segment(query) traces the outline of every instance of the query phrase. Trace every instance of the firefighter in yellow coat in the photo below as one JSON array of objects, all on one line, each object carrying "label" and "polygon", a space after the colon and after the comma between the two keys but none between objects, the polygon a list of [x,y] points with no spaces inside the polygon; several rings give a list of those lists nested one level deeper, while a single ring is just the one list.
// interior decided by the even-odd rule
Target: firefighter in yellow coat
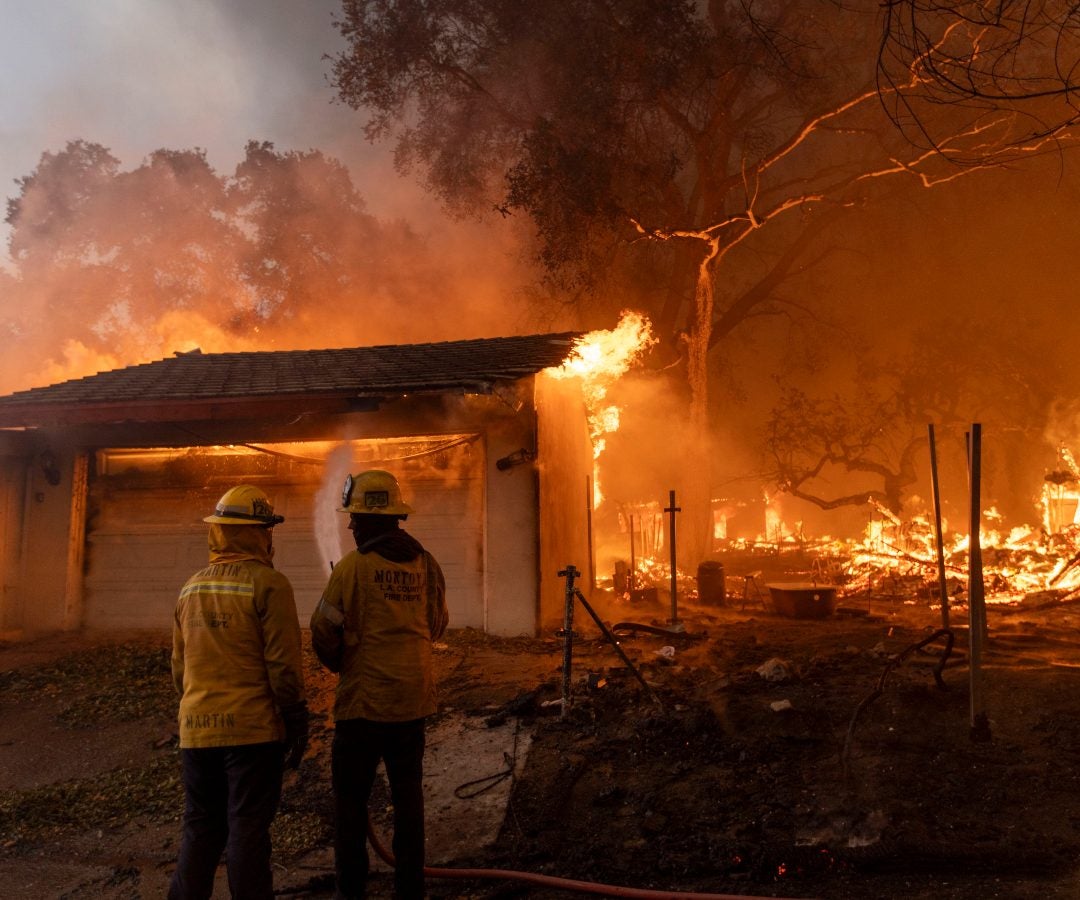
[{"label": "firefighter in yellow coat", "polygon": [[275,513],[262,489],[242,484],[223,494],[213,514],[202,520],[209,523],[209,566],[192,576],[179,593],[173,629],[172,674],[180,696],[179,725],[185,804],[181,848],[168,895],[171,900],[211,898],[216,868],[224,850],[231,897],[264,900],[273,896],[269,829],[279,801],[284,765],[297,768],[307,742],[308,714],[303,685],[300,629],[291,584],[272,565],[272,529],[284,519]]},{"label": "firefighter in yellow coat", "polygon": [[367,804],[379,761],[385,762],[394,810],[395,897],[410,900],[424,896],[424,811],[422,785],[425,718],[437,710],[431,646],[442,635],[448,623],[443,572],[434,557],[399,525],[413,510],[402,499],[398,482],[388,471],[372,470],[346,478],[341,511],[350,514],[350,526],[357,548],[336,565],[310,623],[313,646],[322,664],[340,675],[335,698],[335,733],[332,746],[332,781],[335,800],[335,842],[336,898],[363,898],[368,872],[366,838]]}]

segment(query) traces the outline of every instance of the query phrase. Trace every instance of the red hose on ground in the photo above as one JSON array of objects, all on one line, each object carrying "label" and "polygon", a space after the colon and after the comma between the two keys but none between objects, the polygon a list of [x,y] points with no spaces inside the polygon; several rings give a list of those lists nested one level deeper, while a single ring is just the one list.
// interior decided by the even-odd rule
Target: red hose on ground
[{"label": "red hose on ground", "polygon": [[[424,876],[435,878],[490,879],[521,881],[557,889],[615,897],[628,897],[640,900],[761,900],[761,898],[747,895],[685,892],[643,889],[570,879],[514,870],[431,867],[424,867]],[[393,854],[383,845],[376,834],[369,817],[367,828],[368,839],[377,855],[391,867],[396,866]],[[774,898],[774,900],[794,900],[794,898]]]}]

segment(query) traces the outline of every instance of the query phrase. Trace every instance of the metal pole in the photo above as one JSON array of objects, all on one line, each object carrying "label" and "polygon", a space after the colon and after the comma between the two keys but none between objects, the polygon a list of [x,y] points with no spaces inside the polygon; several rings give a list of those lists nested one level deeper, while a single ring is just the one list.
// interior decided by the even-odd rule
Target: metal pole
[{"label": "metal pole", "polygon": [[630,555],[630,569],[628,583],[628,590],[632,593],[635,587],[636,577],[635,535],[634,530],[634,517],[630,514],[629,519]]},{"label": "metal pole", "polygon": [[571,564],[564,569],[558,572],[558,577],[566,577],[563,631],[562,695],[561,717],[565,717],[568,713],[571,702],[571,675],[573,644],[573,626],[574,602],[576,589],[574,583],[575,577],[581,573]]},{"label": "metal pole", "polygon": [[939,589],[942,618],[942,628],[949,629],[949,604],[944,556],[940,498],[934,425],[929,423],[928,432],[935,528]]},{"label": "metal pole", "polygon": [[664,511],[668,513],[670,519],[669,532],[670,554],[670,565],[671,575],[670,580],[671,602],[671,615],[670,624],[674,630],[680,626],[678,617],[677,600],[678,593],[677,588],[677,560],[676,537],[676,513],[681,512],[681,508],[675,505],[676,491],[669,490],[669,506]]},{"label": "metal pole", "polygon": [[983,645],[986,629],[986,617],[981,552],[981,499],[980,492],[981,470],[981,424],[973,424],[969,441],[969,469],[971,504],[970,512],[969,565],[969,635],[971,712],[970,721],[970,737],[972,741],[985,742],[991,739],[990,728],[985,706],[981,665]]},{"label": "metal pole", "polygon": [[587,542],[588,546],[589,582],[590,590],[594,590],[596,585],[595,578],[595,567],[593,537],[593,524],[592,520],[593,506],[593,491],[592,476],[586,475],[586,502],[587,524]]},{"label": "metal pole", "polygon": [[[981,425],[973,425],[971,432],[965,433],[965,444],[967,457],[967,470],[969,494],[972,490],[973,478],[977,476],[978,480],[975,484],[975,489],[981,493]],[[980,582],[979,587],[980,593],[983,589],[982,578],[981,532],[981,495],[979,501],[979,523],[973,532],[980,539],[973,542],[969,541],[969,556],[972,549],[977,557]],[[978,458],[973,471],[973,455],[974,435],[977,428],[979,439]],[[982,608],[983,612],[980,632],[983,639],[987,638],[987,631],[985,615],[985,606],[983,603]],[[970,604],[970,584],[969,586],[969,608]]]}]

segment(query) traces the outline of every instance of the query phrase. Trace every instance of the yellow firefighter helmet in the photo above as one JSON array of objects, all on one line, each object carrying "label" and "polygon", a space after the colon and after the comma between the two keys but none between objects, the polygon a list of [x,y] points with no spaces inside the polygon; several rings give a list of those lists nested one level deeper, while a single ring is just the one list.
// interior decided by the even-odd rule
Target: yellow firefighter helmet
[{"label": "yellow firefighter helmet", "polygon": [[398,481],[391,473],[381,470],[369,470],[358,474],[347,476],[343,490],[341,511],[353,514],[371,514],[401,516],[407,515],[415,511],[403,501]]},{"label": "yellow firefighter helmet", "polygon": [[284,521],[284,517],[274,514],[273,507],[266,495],[260,488],[251,485],[243,484],[229,489],[219,500],[213,514],[202,519],[207,523],[237,525],[253,525],[267,527],[272,527]]}]

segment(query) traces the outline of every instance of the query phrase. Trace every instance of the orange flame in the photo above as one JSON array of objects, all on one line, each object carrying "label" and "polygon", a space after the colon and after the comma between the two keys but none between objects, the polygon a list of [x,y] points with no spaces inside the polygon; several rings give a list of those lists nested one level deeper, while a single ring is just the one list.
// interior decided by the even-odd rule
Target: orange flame
[{"label": "orange flame", "polygon": [[559,367],[546,370],[546,374],[556,379],[581,378],[594,456],[593,505],[598,506],[604,500],[599,484],[596,461],[605,448],[607,435],[618,430],[620,409],[606,402],[608,391],[657,340],[653,335],[650,321],[643,314],[624,309],[614,330],[598,330],[586,334],[575,343],[571,356]]},{"label": "orange flame", "polygon": [[[889,584],[898,589],[918,589],[936,598],[938,577],[934,528],[927,514],[902,519],[883,510],[868,523],[861,539],[836,539],[825,536],[810,540],[782,521],[774,508],[766,510],[767,534],[759,536],[755,544],[772,546],[774,551],[786,547],[815,551],[815,568],[835,561],[835,578],[849,590],[874,592]],[[1050,536],[1045,530],[1028,526],[1012,527],[1007,534],[993,526],[1003,518],[994,507],[984,510],[980,538],[987,603],[1011,603],[1028,595],[1054,590],[1065,596],[1080,590],[1080,530]],[[965,591],[968,572],[969,536],[966,532],[948,532],[947,525],[943,554],[950,593]]]}]

